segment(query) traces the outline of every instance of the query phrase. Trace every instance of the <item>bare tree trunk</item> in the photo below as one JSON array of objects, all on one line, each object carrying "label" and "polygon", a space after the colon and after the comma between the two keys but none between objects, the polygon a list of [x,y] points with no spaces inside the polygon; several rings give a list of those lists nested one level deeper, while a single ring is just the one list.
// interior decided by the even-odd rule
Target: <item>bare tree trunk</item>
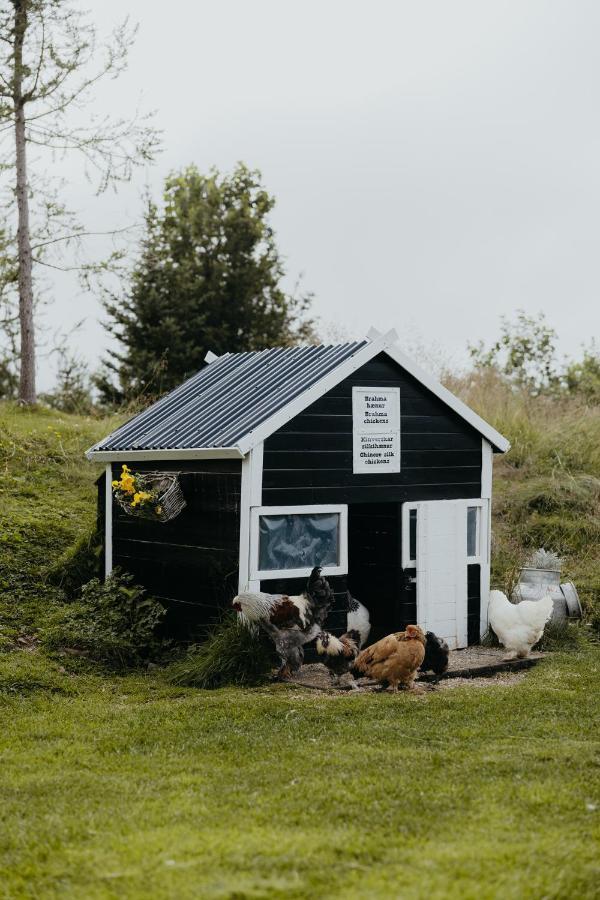
[{"label": "bare tree trunk", "polygon": [[35,364],[35,338],[33,308],[32,265],[29,218],[29,204],[26,159],[25,116],[22,90],[23,71],[22,66],[24,37],[27,27],[27,0],[13,0],[15,8],[14,72],[15,139],[16,147],[16,191],[18,215],[18,228],[17,232],[19,307],[21,345],[20,350],[20,367],[19,402],[31,404],[36,403]]}]

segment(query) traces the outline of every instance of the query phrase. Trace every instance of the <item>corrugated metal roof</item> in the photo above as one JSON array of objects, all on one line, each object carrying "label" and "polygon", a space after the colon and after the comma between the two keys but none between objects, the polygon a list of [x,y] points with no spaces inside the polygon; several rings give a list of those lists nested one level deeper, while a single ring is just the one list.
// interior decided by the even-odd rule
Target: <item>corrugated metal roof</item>
[{"label": "corrugated metal roof", "polygon": [[126,451],[234,447],[239,440],[366,345],[368,340],[343,344],[273,349],[254,352],[226,354],[208,365],[188,380],[93,447],[92,451]]}]

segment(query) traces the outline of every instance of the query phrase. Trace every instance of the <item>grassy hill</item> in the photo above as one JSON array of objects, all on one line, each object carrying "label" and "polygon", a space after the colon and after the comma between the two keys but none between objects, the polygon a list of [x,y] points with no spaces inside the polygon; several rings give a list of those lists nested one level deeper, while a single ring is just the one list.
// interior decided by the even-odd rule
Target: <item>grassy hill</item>
[{"label": "grassy hill", "polygon": [[57,413],[46,409],[29,410],[0,402],[0,625],[0,641],[13,636],[21,630],[35,628],[49,603],[61,601],[61,593],[45,579],[49,568],[80,541],[88,537],[93,527],[96,513],[96,490],[94,482],[102,468],[90,464],[84,457],[84,450],[115,426],[117,419],[97,419]]},{"label": "grassy hill", "polygon": [[494,472],[492,579],[493,585],[510,590],[520,567],[528,554],[540,546],[564,556],[563,580],[573,580],[578,588],[588,620],[600,631],[600,406],[590,407],[571,398],[532,397],[524,392],[514,392],[490,371],[481,375],[448,383],[449,387],[459,393],[465,401],[511,441],[511,451],[495,459]]},{"label": "grassy hill", "polygon": [[[52,655],[35,637],[48,617],[65,606],[65,595],[48,575],[61,557],[87,541],[94,524],[97,470],[86,461],[82,452],[117,422],[0,405],[0,757],[2,761],[2,802],[0,806],[0,898],[263,898],[402,898],[437,900],[596,897],[599,874],[595,840],[600,837],[600,772],[597,755],[599,645],[583,640],[576,651],[555,654],[516,684],[455,687],[420,696],[322,696],[281,685],[205,691],[169,685],[160,668],[115,675],[66,655]],[[599,412],[515,396],[493,381],[477,380],[454,387],[514,442],[510,454],[496,461],[494,579],[507,586],[527,549],[542,545],[566,555],[565,575],[575,580],[585,600],[588,617],[598,623],[600,584],[598,487],[600,475]]]},{"label": "grassy hill", "polygon": [[[495,459],[493,521],[493,584],[510,590],[520,564],[531,550],[542,546],[565,556],[564,579],[576,582],[589,619],[600,630],[600,407],[587,408],[574,402],[531,397],[510,390],[490,372],[486,375],[449,383],[453,390],[512,441],[510,453]],[[60,602],[60,592],[45,578],[49,568],[80,541],[87,539],[94,524],[96,497],[94,481],[102,469],[85,460],[84,450],[117,425],[120,419],[81,417],[40,409],[32,411],[0,403],[0,490],[2,498],[0,525],[0,599],[4,636],[21,628],[33,628],[49,602]]]}]

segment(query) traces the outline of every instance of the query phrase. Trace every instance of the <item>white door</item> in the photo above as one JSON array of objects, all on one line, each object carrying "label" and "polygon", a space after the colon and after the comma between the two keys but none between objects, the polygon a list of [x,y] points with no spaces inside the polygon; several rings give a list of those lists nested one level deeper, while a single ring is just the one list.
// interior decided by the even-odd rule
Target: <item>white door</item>
[{"label": "white door", "polygon": [[425,501],[415,504],[417,511],[416,534],[416,590],[418,623],[427,630],[431,630],[446,640],[451,649],[467,647],[467,500],[452,501]]}]

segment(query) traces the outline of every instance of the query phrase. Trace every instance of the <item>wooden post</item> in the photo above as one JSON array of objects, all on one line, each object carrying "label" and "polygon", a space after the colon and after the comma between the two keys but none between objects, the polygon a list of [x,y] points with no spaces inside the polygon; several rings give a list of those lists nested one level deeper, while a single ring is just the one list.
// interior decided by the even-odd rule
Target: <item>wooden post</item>
[{"label": "wooden post", "polygon": [[113,566],[113,507],[112,484],[112,467],[111,463],[107,463],[105,473],[105,546],[104,550],[105,562],[105,579],[111,575]]}]

